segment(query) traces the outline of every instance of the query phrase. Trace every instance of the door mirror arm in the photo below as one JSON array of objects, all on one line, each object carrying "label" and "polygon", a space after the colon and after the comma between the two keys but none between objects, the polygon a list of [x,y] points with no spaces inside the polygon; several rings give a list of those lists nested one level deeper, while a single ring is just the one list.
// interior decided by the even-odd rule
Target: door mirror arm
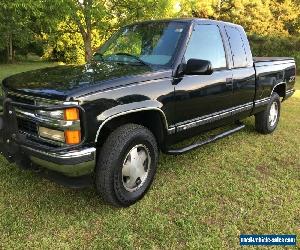
[{"label": "door mirror arm", "polygon": [[185,74],[186,63],[180,63],[175,71],[175,77],[183,77]]}]

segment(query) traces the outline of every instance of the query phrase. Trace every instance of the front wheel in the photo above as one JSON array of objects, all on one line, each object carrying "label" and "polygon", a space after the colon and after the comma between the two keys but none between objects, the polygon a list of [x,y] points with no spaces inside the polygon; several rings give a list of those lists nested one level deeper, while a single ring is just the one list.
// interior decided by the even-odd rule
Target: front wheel
[{"label": "front wheel", "polygon": [[263,134],[268,134],[273,132],[276,128],[278,124],[280,115],[280,98],[278,94],[277,93],[273,93],[271,97],[270,101],[266,109],[266,110],[263,111],[255,115],[255,126],[257,131]]},{"label": "front wheel", "polygon": [[104,200],[112,205],[126,207],[136,202],[143,197],[148,190],[154,178],[158,161],[158,147],[154,136],[151,131],[141,125],[133,124],[127,124],[118,128],[110,134],[100,151],[99,157],[96,168],[96,174],[95,181],[97,190]]}]

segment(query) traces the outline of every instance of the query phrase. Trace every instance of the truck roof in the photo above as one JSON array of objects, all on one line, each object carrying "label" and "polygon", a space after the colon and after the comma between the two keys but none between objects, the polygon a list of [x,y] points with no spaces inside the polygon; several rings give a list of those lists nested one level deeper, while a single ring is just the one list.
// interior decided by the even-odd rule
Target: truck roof
[{"label": "truck roof", "polygon": [[173,18],[167,19],[149,20],[137,22],[131,23],[134,24],[148,23],[155,22],[168,22],[172,21],[189,22],[193,22],[211,24],[218,24],[241,27],[243,26],[236,24],[228,22],[217,20],[208,19],[202,18],[190,18],[186,17],[188,18]]}]

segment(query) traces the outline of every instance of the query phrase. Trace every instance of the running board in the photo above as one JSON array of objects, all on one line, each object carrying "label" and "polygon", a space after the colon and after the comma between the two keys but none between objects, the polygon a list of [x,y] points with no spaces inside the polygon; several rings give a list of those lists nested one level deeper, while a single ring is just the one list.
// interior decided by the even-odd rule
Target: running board
[{"label": "running board", "polygon": [[232,134],[239,131],[245,127],[245,125],[239,125],[239,126],[235,128],[224,132],[216,135],[206,140],[197,142],[195,144],[189,145],[189,146],[177,149],[170,149],[166,151],[166,154],[175,155],[177,155],[185,153],[197,148],[205,145],[216,141]]}]

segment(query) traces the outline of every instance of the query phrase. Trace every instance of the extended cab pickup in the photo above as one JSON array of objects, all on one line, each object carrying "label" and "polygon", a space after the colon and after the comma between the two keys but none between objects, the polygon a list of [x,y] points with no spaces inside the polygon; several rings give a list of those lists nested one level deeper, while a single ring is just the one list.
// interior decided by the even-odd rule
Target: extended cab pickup
[{"label": "extended cab pickup", "polygon": [[[92,176],[97,190],[106,202],[119,206],[128,206],[141,199],[152,183],[157,166],[160,151],[170,154],[180,154],[238,131],[244,127],[240,119],[254,115],[256,131],[264,134],[274,132],[279,120],[281,102],[294,94],[295,74],[295,62],[293,58],[253,58],[245,32],[241,26],[224,22],[200,19],[177,19],[137,23],[123,27],[115,34],[95,53],[92,61],[85,65],[77,66],[69,65],[42,69],[14,75],[3,80],[3,109],[0,121],[1,140],[0,149],[7,159],[28,166],[33,166],[70,177],[79,177]],[[196,143],[178,148],[175,143],[199,133],[221,127],[230,124],[234,127]]]}]

